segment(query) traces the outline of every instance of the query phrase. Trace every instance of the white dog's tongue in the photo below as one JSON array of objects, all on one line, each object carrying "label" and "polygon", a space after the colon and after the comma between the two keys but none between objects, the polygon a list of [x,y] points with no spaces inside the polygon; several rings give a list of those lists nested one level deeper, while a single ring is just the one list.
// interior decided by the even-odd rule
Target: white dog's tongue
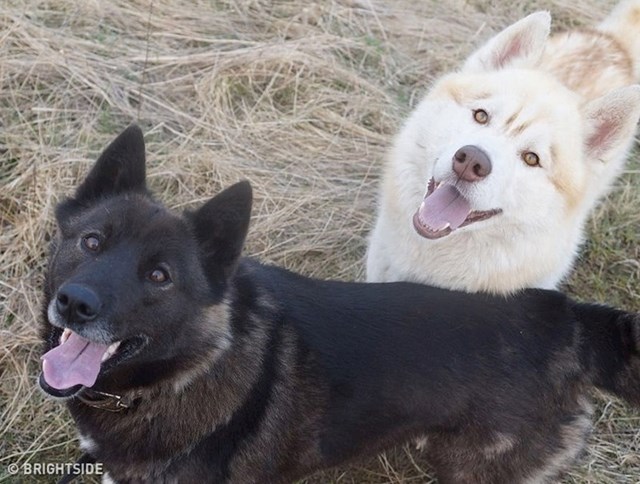
[{"label": "white dog's tongue", "polygon": [[470,204],[462,195],[454,185],[444,184],[439,187],[431,194],[425,197],[418,211],[418,216],[422,223],[434,230],[443,230],[449,227],[453,230],[457,228],[462,224],[469,214],[471,210]]},{"label": "white dog's tongue", "polygon": [[47,384],[56,389],[66,389],[78,385],[90,387],[95,383],[100,369],[102,357],[109,347],[89,341],[72,332],[68,339],[63,343],[48,352],[41,357],[42,361],[43,376]]}]

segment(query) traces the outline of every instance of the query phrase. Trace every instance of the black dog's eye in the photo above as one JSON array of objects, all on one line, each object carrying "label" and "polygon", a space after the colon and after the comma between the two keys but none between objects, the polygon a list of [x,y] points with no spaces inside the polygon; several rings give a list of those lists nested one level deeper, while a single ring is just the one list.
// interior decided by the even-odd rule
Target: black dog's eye
[{"label": "black dog's eye", "polygon": [[170,279],[168,272],[164,269],[159,267],[153,270],[148,274],[147,278],[152,282],[157,284],[161,284],[169,281]]},{"label": "black dog's eye", "polygon": [[100,240],[98,236],[94,234],[90,234],[84,237],[83,236],[82,242],[85,248],[93,252],[99,251],[100,247]]}]

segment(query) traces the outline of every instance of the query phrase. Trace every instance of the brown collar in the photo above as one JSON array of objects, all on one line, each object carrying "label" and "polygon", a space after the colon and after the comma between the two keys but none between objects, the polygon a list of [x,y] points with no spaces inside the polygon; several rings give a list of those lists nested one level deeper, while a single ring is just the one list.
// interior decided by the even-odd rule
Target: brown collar
[{"label": "brown collar", "polygon": [[85,404],[91,407],[104,410],[111,412],[120,412],[131,408],[135,406],[140,396],[138,393],[130,396],[122,396],[86,388],[76,396],[76,397]]}]

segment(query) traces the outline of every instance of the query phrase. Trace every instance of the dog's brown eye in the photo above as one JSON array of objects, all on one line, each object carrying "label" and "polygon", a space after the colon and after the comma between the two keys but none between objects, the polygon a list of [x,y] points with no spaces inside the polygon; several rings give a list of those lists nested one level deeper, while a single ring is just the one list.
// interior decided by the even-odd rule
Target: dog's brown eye
[{"label": "dog's brown eye", "polygon": [[89,250],[94,252],[99,250],[100,246],[100,241],[99,239],[96,235],[92,234],[88,235],[83,238],[83,245]]},{"label": "dog's brown eye", "polygon": [[522,154],[522,158],[525,163],[530,166],[539,166],[540,162],[539,157],[536,153],[530,152],[526,152]]},{"label": "dog's brown eye", "polygon": [[163,283],[169,281],[169,277],[168,272],[161,268],[156,268],[148,274],[148,278],[150,281],[158,284]]},{"label": "dog's brown eye", "polygon": [[489,119],[489,115],[486,111],[482,109],[477,109],[479,110],[474,110],[473,113],[474,120],[480,124],[487,124]]}]

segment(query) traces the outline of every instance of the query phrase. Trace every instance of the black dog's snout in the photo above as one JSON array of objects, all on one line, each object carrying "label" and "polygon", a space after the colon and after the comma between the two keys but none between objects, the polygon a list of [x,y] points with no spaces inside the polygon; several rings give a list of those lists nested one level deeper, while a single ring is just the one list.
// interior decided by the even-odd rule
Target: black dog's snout
[{"label": "black dog's snout", "polygon": [[90,288],[84,284],[70,283],[62,286],[58,291],[56,298],[56,308],[60,315],[70,322],[85,322],[90,321],[96,318],[101,308],[101,301],[97,294]]}]

